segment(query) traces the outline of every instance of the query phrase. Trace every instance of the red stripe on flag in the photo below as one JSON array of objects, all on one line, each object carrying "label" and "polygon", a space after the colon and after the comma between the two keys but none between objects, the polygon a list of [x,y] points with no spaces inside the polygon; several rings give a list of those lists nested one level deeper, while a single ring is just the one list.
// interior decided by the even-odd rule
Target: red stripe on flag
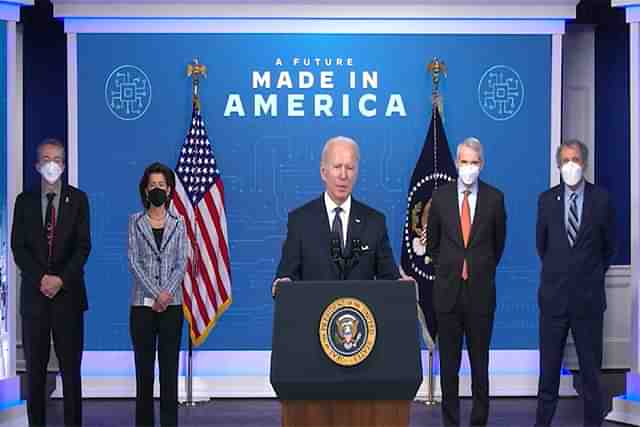
[{"label": "red stripe on flag", "polygon": [[[177,192],[174,202],[178,211],[183,217],[187,226],[187,232],[192,245],[192,249],[193,255],[196,259],[198,270],[208,292],[209,300],[211,300],[211,292],[212,286],[205,267],[201,259],[197,254],[201,252],[199,245],[195,237],[194,229],[187,215],[186,210],[182,201]],[[188,267],[191,272],[192,282],[192,298],[195,300],[200,316],[205,324],[208,325],[210,321],[215,315],[215,313],[209,313],[203,301],[198,285],[198,277],[193,270],[191,266],[193,260],[191,257],[188,262]],[[214,297],[211,305],[217,310],[217,304]],[[198,220],[198,213],[196,209],[196,223],[201,223]],[[190,313],[195,314],[192,308]]]},{"label": "red stripe on flag", "polygon": [[188,216],[187,211],[182,201],[177,192],[174,193],[173,201],[177,211],[179,212],[185,222],[187,232],[191,246],[194,248],[198,245],[197,244],[194,233],[193,225],[190,220]]},{"label": "red stripe on flag", "polygon": [[219,177],[216,181],[215,183],[218,188],[220,193],[221,199],[222,204],[224,205],[224,185],[222,179]]},{"label": "red stripe on flag", "polygon": [[[211,242],[209,234],[210,230],[206,227],[200,209],[196,209],[196,221],[201,231],[201,235],[203,238],[208,258],[212,264],[212,268],[216,278],[216,283],[222,283],[219,271],[218,261]],[[217,301],[215,297],[216,294],[211,282],[207,282],[207,289],[216,311],[218,307]]]},{"label": "red stripe on flag", "polygon": [[[216,230],[216,234],[218,238],[218,246],[220,249],[221,254],[223,258],[224,268],[227,274],[226,277],[230,277],[228,261],[224,259],[224,255],[227,251],[226,241],[221,231]],[[224,304],[228,299],[228,295],[225,286],[228,280],[223,280],[219,273],[219,264],[216,264],[216,270],[218,282],[217,282],[220,295],[221,299]],[[220,228],[219,224],[219,220],[217,220],[217,213],[213,207],[207,203],[208,208],[210,212],[214,212],[211,217],[215,224],[217,221],[217,225],[214,225],[214,227]],[[211,201],[210,196],[209,198],[205,197],[205,202]],[[207,250],[213,250],[212,246]],[[215,262],[217,263],[217,257]]]},{"label": "red stripe on flag", "polygon": [[[218,310],[218,304],[215,297],[215,292],[208,272],[205,265],[202,260],[202,257],[200,257],[199,262],[199,266],[200,270],[203,270],[202,274],[205,279],[204,281],[205,287],[207,292],[208,300],[211,303],[213,312],[208,314],[208,317],[210,314],[210,318],[214,318]],[[209,322],[209,316],[206,321],[207,325]]]},{"label": "red stripe on flag", "polygon": [[[196,322],[192,307],[191,296],[187,293],[186,289],[187,287],[185,282],[183,280],[183,302],[187,309],[190,315],[190,325],[192,332],[195,337],[199,337],[201,333]],[[193,279],[192,268],[189,262],[187,265],[187,270],[186,275],[191,276],[191,281],[193,284]]]},{"label": "red stripe on flag", "polygon": [[227,243],[221,224],[220,217],[214,201],[210,191],[205,194],[204,199],[211,213],[212,217],[220,243],[219,246],[221,251],[222,257],[226,265],[227,271],[230,271],[228,250]]},{"label": "red stripe on flag", "polygon": [[195,300],[200,316],[203,320],[204,323],[208,325],[210,319],[209,314],[201,296],[200,291],[198,284],[199,280],[202,280],[205,284],[205,288],[208,284],[208,275],[206,271],[202,265],[202,261],[198,258],[196,261],[197,266],[199,275],[195,274],[192,274],[192,287],[193,299]]}]

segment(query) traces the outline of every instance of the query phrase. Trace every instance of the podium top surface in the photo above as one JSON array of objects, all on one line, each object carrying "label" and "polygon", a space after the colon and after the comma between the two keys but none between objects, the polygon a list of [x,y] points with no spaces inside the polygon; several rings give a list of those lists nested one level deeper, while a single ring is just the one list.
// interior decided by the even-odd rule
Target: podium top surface
[{"label": "podium top surface", "polygon": [[407,297],[410,292],[414,294],[416,303],[418,300],[418,290],[415,282],[407,280],[343,280],[339,281],[302,281],[282,282],[278,284],[276,292],[276,303],[285,291],[289,295],[311,292],[315,295],[326,294],[344,294],[356,292],[360,293],[379,292]]}]

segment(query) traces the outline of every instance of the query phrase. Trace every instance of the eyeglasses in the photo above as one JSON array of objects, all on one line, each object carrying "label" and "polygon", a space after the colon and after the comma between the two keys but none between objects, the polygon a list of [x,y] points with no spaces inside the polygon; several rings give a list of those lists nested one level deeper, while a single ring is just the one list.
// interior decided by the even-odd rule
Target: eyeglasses
[{"label": "eyeglasses", "polygon": [[44,156],[39,159],[40,164],[41,163],[44,163],[52,161],[62,166],[63,164],[64,166],[64,158],[59,156],[52,157],[46,156]]}]

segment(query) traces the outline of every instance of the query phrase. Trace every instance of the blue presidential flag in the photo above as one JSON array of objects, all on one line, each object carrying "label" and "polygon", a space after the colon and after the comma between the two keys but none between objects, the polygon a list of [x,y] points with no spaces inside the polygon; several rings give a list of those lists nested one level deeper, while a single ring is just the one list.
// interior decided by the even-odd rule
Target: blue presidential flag
[{"label": "blue presidential flag", "polygon": [[418,282],[419,302],[419,315],[423,329],[423,336],[428,345],[432,346],[437,334],[437,323],[434,310],[432,297],[435,275],[430,255],[427,250],[426,243],[429,237],[427,233],[427,223],[432,193],[437,187],[457,180],[457,171],[449,148],[437,102],[434,102],[430,126],[420,155],[415,166],[411,179],[408,192],[408,204],[401,248],[401,266],[404,274],[412,277]]}]

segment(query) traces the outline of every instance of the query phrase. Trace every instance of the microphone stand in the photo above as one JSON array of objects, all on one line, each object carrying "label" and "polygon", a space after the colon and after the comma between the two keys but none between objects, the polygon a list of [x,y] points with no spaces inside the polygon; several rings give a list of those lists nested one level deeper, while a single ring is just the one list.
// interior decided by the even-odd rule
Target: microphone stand
[{"label": "microphone stand", "polygon": [[362,245],[360,239],[352,239],[350,247],[347,254],[344,258],[345,270],[344,274],[345,280],[359,263],[359,257],[361,253],[361,247]]},{"label": "microphone stand", "polygon": [[356,267],[359,262],[359,257],[361,253],[362,242],[358,239],[352,239],[350,249],[346,250],[347,254],[344,254],[341,246],[339,236],[334,236],[331,240],[331,258],[338,268],[339,272],[339,280],[346,280],[353,269]]},{"label": "microphone stand", "polygon": [[337,233],[332,237],[330,244],[330,252],[331,258],[338,268],[339,272],[339,280],[345,280],[347,275],[345,269],[345,260],[343,256],[342,251],[340,239]]}]

